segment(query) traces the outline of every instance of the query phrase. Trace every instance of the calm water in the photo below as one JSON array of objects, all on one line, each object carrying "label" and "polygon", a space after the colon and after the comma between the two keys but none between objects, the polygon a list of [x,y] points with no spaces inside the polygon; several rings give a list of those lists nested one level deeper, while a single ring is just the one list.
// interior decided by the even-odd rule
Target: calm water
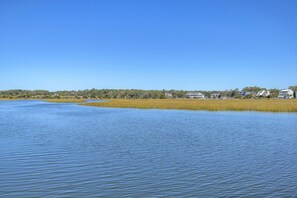
[{"label": "calm water", "polygon": [[38,101],[1,101],[0,109],[0,197],[161,197],[217,197],[221,196],[290,197],[297,197],[297,114],[273,113],[235,112],[220,112],[120,109],[84,107],[73,104],[57,104]]}]

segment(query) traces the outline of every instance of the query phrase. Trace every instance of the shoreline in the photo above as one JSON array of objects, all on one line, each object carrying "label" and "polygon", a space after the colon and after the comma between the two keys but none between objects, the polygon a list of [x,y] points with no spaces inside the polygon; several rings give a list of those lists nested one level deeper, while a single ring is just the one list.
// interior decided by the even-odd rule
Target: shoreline
[{"label": "shoreline", "polygon": [[32,100],[37,100],[54,103],[75,103],[79,105],[86,106],[96,107],[115,108],[124,108],[145,109],[176,110],[209,111],[238,111],[236,112],[245,111],[268,112],[297,112],[297,100],[295,99],[286,100],[266,99],[261,100],[253,99],[247,99],[215,100],[211,99],[207,100],[191,99],[103,99],[97,99],[101,102],[88,102],[87,103],[88,99],[0,99],[0,101]]},{"label": "shoreline", "polygon": [[196,111],[200,110],[211,111],[246,111],[269,112],[297,112],[297,100],[241,100],[193,100],[157,99],[144,99],[146,100],[138,99],[133,100],[127,99],[112,99],[104,102],[93,102],[81,104],[81,105],[86,106],[113,108],[128,108],[145,109],[184,110],[191,110]]}]

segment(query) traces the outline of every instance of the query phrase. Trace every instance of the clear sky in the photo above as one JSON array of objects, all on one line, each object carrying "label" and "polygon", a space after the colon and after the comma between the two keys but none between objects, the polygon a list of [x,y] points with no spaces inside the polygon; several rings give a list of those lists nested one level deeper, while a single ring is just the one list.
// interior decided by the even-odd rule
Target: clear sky
[{"label": "clear sky", "polygon": [[90,88],[161,89],[214,90],[221,90],[251,86],[260,86],[268,88],[283,88],[297,84],[297,0],[78,0],[0,0],[0,90],[17,89],[77,90]]}]

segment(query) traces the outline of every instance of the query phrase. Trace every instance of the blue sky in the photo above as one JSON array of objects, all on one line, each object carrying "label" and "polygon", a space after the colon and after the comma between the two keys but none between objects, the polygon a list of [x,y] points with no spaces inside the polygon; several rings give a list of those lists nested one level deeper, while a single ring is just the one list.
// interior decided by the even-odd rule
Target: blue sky
[{"label": "blue sky", "polygon": [[92,88],[180,89],[191,90],[221,90],[251,86],[260,86],[270,88],[283,88],[297,84],[297,0],[291,0],[176,0],[63,0],[0,0],[0,90],[17,89],[74,90]]}]

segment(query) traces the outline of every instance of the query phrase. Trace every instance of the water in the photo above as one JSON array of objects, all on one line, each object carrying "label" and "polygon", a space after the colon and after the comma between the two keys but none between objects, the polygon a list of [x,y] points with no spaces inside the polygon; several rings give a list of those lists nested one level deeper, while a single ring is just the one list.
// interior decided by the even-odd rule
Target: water
[{"label": "water", "polygon": [[0,109],[0,197],[236,197],[240,196],[249,197],[297,197],[297,114],[289,113],[221,112],[189,111],[121,109],[86,107],[70,104],[59,104],[36,101],[1,101]]}]

